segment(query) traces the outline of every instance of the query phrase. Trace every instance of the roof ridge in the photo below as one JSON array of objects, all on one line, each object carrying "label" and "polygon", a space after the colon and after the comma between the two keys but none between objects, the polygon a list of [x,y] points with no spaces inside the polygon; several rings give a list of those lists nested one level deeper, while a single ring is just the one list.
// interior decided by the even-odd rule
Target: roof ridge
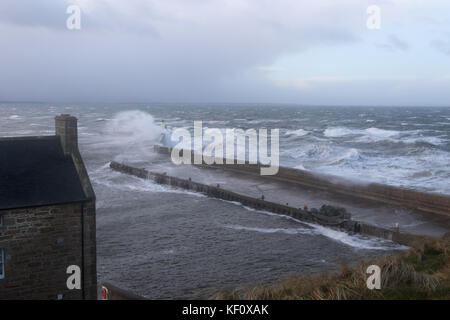
[{"label": "roof ridge", "polygon": [[25,140],[37,140],[54,139],[58,137],[55,135],[46,135],[44,136],[23,136],[5,137],[0,137],[0,142],[3,141],[8,141]]}]

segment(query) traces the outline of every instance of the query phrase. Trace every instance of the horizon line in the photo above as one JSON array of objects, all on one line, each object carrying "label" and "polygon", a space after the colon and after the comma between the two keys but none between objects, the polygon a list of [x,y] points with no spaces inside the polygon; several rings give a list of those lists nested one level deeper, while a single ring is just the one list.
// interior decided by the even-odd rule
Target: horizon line
[{"label": "horizon line", "polygon": [[409,107],[414,108],[450,108],[450,105],[409,105],[397,104],[393,105],[385,104],[371,104],[373,105],[365,104],[311,104],[292,102],[216,102],[175,102],[177,101],[169,102],[154,101],[150,102],[139,102],[127,101],[119,102],[97,101],[79,101],[75,102],[71,101],[36,101],[4,100],[0,100],[0,104],[16,103],[31,104],[76,104],[81,105],[104,104],[120,105],[127,104],[157,104],[174,105],[178,104],[195,105],[204,105],[208,104],[215,105],[271,105],[306,107],[378,107],[386,107],[405,108]]}]

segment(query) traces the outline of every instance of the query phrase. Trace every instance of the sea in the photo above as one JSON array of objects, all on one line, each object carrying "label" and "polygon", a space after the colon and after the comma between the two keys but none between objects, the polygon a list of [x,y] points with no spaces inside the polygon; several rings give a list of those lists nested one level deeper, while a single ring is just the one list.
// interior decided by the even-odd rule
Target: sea
[{"label": "sea", "polygon": [[97,197],[97,266],[99,283],[107,281],[151,299],[187,299],[210,298],[222,290],[232,290],[260,284],[273,284],[293,274],[306,274],[337,271],[342,266],[363,259],[390,254],[407,249],[388,241],[349,234],[320,226],[306,225],[291,218],[248,208],[236,203],[216,199],[114,172],[108,167],[111,160],[129,163],[151,163],[155,158],[154,145],[160,143],[164,124],[169,132],[178,128],[193,129],[194,121],[203,121],[203,128],[269,129],[279,129],[279,152],[281,165],[313,172],[331,174],[361,181],[376,182],[433,193],[450,195],[450,107],[401,107],[313,106],[262,104],[100,104],[0,103],[0,137],[54,135],[54,117],[59,114],[70,114],[78,117],[79,145]]}]

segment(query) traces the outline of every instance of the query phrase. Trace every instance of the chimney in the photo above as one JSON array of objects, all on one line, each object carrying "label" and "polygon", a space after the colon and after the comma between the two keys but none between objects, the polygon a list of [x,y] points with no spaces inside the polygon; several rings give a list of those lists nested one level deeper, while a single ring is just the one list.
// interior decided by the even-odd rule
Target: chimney
[{"label": "chimney", "polygon": [[55,117],[55,130],[56,136],[60,137],[63,150],[65,154],[71,154],[75,151],[78,151],[78,143],[77,122],[77,118],[68,114],[62,114]]}]

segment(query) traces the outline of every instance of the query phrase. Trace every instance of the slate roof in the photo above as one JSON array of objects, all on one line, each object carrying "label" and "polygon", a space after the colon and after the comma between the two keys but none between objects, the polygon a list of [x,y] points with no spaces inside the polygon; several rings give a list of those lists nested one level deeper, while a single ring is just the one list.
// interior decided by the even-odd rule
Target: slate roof
[{"label": "slate roof", "polygon": [[82,188],[79,177],[71,157],[64,155],[59,137],[55,136],[41,137],[7,138],[0,139],[0,210],[78,202],[82,202],[88,200]]}]

